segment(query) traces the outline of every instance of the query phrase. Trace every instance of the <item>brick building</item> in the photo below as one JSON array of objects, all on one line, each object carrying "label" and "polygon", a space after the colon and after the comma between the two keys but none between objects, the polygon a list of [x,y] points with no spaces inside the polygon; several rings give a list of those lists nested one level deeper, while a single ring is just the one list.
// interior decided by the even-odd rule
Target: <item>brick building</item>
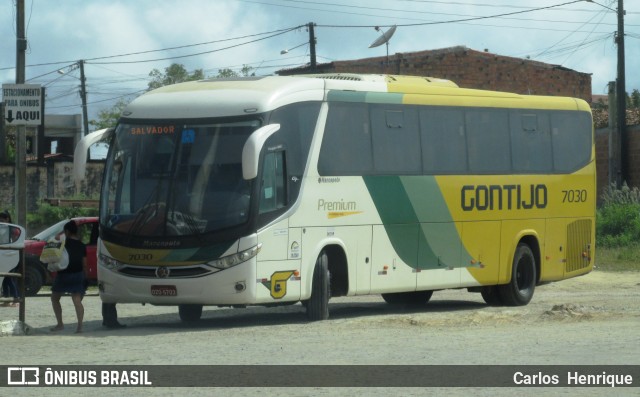
[{"label": "brick building", "polygon": [[[596,139],[595,143],[596,147],[597,180],[598,196],[600,197],[610,184],[609,179],[609,149],[610,135],[616,132],[611,127],[596,129]],[[627,151],[629,166],[628,174],[630,175],[626,183],[631,187],[640,187],[640,125],[627,125],[626,129],[627,139],[627,147],[623,149]]]},{"label": "brick building", "polygon": [[[560,66],[524,59],[497,55],[492,53],[473,50],[463,46],[457,46],[448,48],[407,53],[398,53],[394,55],[353,60],[335,61],[316,65],[315,73],[349,73],[392,74],[426,76],[451,80],[461,87],[509,92],[521,94],[563,96],[576,97],[592,102],[591,74],[579,72]],[[282,70],[276,73],[282,75],[304,74],[313,72],[309,66]]]}]

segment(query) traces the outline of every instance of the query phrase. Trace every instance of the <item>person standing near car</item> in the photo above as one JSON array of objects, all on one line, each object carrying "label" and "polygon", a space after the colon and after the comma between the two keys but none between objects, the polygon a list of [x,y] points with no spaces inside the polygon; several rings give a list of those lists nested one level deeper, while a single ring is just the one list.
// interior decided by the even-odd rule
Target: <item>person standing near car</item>
[{"label": "person standing near car", "polygon": [[70,293],[75,309],[78,323],[76,333],[81,333],[83,324],[84,308],[82,302],[86,289],[86,276],[87,272],[86,251],[86,245],[79,240],[77,224],[73,220],[65,224],[63,229],[66,238],[64,247],[68,254],[69,262],[68,266],[63,270],[58,271],[51,290],[52,291],[51,300],[54,313],[58,324],[50,330],[53,332],[64,330],[64,325],[62,319],[62,308],[60,302],[61,296],[66,293]]},{"label": "person standing near car", "polygon": [[[12,297],[14,300],[14,302],[8,303],[4,303],[1,305],[6,306],[16,307],[20,305],[16,302],[19,298],[19,294],[16,279],[13,277],[4,277],[2,284],[2,296],[7,298]],[[4,210],[4,211],[0,213],[0,223],[12,223],[12,219],[8,210]],[[10,270],[12,273],[18,271],[17,267]]]}]

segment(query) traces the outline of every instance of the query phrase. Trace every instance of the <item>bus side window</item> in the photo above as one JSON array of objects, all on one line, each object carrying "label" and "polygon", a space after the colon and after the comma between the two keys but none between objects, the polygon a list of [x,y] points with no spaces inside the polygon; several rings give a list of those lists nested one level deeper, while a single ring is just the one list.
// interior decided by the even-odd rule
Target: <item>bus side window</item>
[{"label": "bus side window", "polygon": [[260,214],[280,209],[286,206],[286,192],[285,151],[265,153],[263,165],[263,171],[260,192]]}]

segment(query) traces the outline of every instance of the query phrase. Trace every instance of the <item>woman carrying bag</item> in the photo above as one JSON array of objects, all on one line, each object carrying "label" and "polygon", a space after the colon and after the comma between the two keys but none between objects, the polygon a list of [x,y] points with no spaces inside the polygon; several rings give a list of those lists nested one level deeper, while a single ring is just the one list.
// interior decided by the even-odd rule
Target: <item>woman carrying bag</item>
[{"label": "woman carrying bag", "polygon": [[81,333],[83,324],[84,310],[82,300],[86,290],[86,275],[87,271],[86,256],[86,246],[78,239],[78,227],[74,221],[70,221],[64,225],[65,242],[64,247],[68,255],[69,261],[67,268],[58,271],[52,287],[52,293],[51,300],[55,316],[58,324],[50,330],[53,332],[64,330],[64,325],[62,319],[62,308],[60,302],[61,296],[66,293],[70,294],[75,308],[78,323],[76,333]]}]

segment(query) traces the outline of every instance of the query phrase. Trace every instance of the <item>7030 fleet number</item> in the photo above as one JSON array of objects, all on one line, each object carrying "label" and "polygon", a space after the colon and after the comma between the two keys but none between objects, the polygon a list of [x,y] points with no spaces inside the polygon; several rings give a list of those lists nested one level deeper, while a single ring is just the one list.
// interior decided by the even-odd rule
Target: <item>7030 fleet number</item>
[{"label": "7030 fleet number", "polygon": [[581,189],[574,190],[562,190],[563,196],[562,203],[575,203],[586,202],[588,197],[587,190]]}]

